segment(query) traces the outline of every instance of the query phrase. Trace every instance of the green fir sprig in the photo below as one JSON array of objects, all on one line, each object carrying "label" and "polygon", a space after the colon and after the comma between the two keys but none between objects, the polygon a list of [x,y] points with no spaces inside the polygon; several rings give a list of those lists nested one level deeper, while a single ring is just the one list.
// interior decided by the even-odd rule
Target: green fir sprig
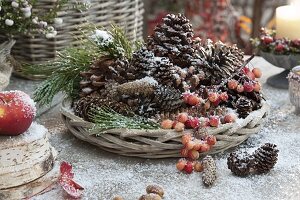
[{"label": "green fir sprig", "polygon": [[64,92],[68,97],[75,98],[79,95],[79,83],[81,79],[80,72],[87,70],[92,63],[92,62],[99,54],[98,50],[95,46],[88,44],[86,41],[85,43],[76,47],[69,47],[65,49],[65,50],[58,54],[57,60],[56,60],[40,66],[44,71],[43,66],[44,66],[48,69],[52,69],[54,70],[51,74],[48,79],[43,82],[34,92],[34,100],[41,105],[46,105],[50,103],[56,94],[60,92]]},{"label": "green fir sprig", "polygon": [[135,129],[158,129],[159,125],[158,124],[154,122],[139,116],[128,117],[120,114],[111,109],[107,107],[101,107],[91,111],[89,114],[92,120],[95,124],[96,125],[92,128],[93,130],[102,131],[110,129],[118,129],[122,128]]}]

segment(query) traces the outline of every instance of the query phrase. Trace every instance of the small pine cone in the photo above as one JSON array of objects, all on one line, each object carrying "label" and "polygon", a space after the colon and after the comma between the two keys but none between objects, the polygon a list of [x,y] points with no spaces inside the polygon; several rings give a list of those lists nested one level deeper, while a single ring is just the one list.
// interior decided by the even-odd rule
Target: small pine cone
[{"label": "small pine cone", "polygon": [[111,79],[121,84],[136,79],[136,71],[135,67],[130,64],[128,60],[123,58],[124,59],[117,59],[109,68],[111,73],[111,77],[107,77],[107,80],[111,80]]},{"label": "small pine cone", "polygon": [[202,180],[205,186],[212,186],[215,181],[217,177],[216,173],[216,165],[214,160],[211,156],[207,155],[203,160],[203,165],[204,169],[202,177]]},{"label": "small pine cone", "polygon": [[138,80],[147,76],[152,76],[152,75],[155,71],[157,67],[157,65],[155,62],[155,57],[152,51],[150,51],[146,48],[144,47],[139,50],[135,52],[134,53],[132,59],[131,65],[136,68],[136,75]]},{"label": "small pine cone", "polygon": [[237,112],[239,115],[239,117],[245,118],[252,112],[253,108],[252,101],[247,98],[242,96],[243,97],[241,97],[236,101],[235,106],[237,110]]},{"label": "small pine cone", "polygon": [[144,78],[130,82],[124,83],[115,87],[116,91],[119,95],[126,95],[130,96],[137,95],[149,96],[154,94],[155,88],[157,84],[157,82],[151,77],[148,77]]},{"label": "small pine cone", "polygon": [[157,195],[159,194],[150,193],[150,194],[143,195],[138,199],[141,200],[162,200],[161,196]]},{"label": "small pine cone", "polygon": [[253,163],[253,159],[246,153],[244,153],[244,156],[242,156],[235,152],[232,152],[227,159],[228,170],[229,168],[234,175],[239,176],[243,177],[249,175],[252,170]]},{"label": "small pine cone", "polygon": [[192,26],[188,19],[184,16],[180,14],[176,15],[172,14],[168,14],[164,19],[163,17],[163,23],[157,26],[154,30],[154,34],[148,37],[147,45],[148,49],[154,52],[155,56],[164,57],[168,57],[172,63],[181,67],[181,68],[185,68],[191,65],[191,62],[194,57],[194,53],[195,51],[193,47],[193,33]]},{"label": "small pine cone", "polygon": [[253,155],[254,159],[255,165],[254,167],[256,172],[260,174],[260,173],[264,173],[268,172],[274,167],[276,163],[278,158],[278,154],[279,150],[278,150],[276,145],[274,144],[266,143],[255,151]]},{"label": "small pine cone", "polygon": [[90,114],[93,109],[96,109],[105,106],[112,109],[117,112],[128,116],[132,115],[132,111],[131,111],[129,106],[121,102],[112,101],[109,99],[104,99],[97,97],[90,96],[86,96],[81,98],[74,103],[74,114],[82,118],[87,121],[92,121],[91,117],[90,119]]}]

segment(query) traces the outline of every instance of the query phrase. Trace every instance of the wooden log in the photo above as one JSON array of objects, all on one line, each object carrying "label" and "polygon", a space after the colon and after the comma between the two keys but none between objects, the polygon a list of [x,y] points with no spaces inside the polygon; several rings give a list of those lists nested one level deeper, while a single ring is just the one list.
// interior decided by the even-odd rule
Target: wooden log
[{"label": "wooden log", "polygon": [[0,200],[15,200],[26,199],[43,192],[45,190],[50,187],[54,184],[57,183],[59,176],[59,164],[55,162],[54,168],[45,175],[33,181],[26,184],[15,187],[0,190]]},{"label": "wooden log", "polygon": [[0,137],[0,189],[15,187],[30,182],[39,178],[49,172],[53,167],[54,162],[56,155],[56,153],[49,143],[47,136],[47,130],[44,126],[33,123],[27,132],[19,136],[13,137]]}]

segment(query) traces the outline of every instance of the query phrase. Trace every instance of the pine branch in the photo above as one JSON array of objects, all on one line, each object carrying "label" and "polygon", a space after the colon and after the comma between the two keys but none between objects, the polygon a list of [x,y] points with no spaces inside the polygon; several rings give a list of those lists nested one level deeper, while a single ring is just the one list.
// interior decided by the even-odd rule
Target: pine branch
[{"label": "pine branch", "polygon": [[46,68],[47,69],[54,69],[49,78],[42,83],[34,92],[34,100],[41,105],[46,105],[50,103],[55,95],[60,92],[66,93],[68,97],[74,98],[78,96],[79,92],[79,83],[81,79],[80,72],[87,70],[91,64],[93,60],[99,53],[95,47],[87,44],[84,44],[77,47],[70,47],[60,53],[57,60],[41,65],[37,68],[37,72],[40,72],[40,69]]},{"label": "pine branch", "polygon": [[89,114],[92,120],[95,124],[95,125],[92,129],[94,130],[101,131],[109,129],[127,128],[130,129],[158,129],[159,125],[158,124],[154,122],[139,116],[130,117],[124,116],[107,107],[102,107],[91,111]]}]

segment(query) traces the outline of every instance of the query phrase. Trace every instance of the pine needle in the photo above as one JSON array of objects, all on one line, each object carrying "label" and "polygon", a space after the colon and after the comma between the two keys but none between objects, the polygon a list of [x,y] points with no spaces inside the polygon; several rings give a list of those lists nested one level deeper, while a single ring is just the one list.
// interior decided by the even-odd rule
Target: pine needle
[{"label": "pine needle", "polygon": [[89,114],[92,120],[95,124],[96,125],[92,128],[93,130],[102,131],[110,129],[128,128],[129,129],[158,129],[159,125],[158,124],[154,122],[139,116],[135,116],[131,117],[124,116],[107,107],[103,107],[92,110]]}]

